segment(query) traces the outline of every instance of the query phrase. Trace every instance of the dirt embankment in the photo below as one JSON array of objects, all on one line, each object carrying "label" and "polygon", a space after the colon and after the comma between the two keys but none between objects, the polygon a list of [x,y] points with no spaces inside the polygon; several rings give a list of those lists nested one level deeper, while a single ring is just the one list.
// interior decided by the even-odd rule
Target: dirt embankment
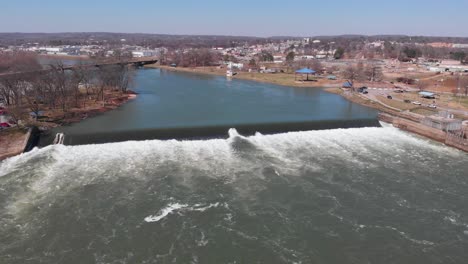
[{"label": "dirt embankment", "polygon": [[30,124],[38,127],[42,130],[46,130],[55,127],[63,125],[67,125],[72,123],[79,122],[83,120],[106,112],[117,108],[124,104],[128,101],[135,98],[138,95],[132,91],[128,91],[125,93],[118,91],[106,91],[105,95],[106,101],[97,101],[93,98],[89,98],[81,102],[80,103],[80,107],[76,108],[72,108],[65,111],[58,109],[51,109],[44,111],[43,117],[40,118],[39,121],[30,122]]},{"label": "dirt embankment", "polygon": [[0,131],[0,161],[7,158],[17,155],[22,153],[24,149],[28,139],[28,129],[12,128]]}]

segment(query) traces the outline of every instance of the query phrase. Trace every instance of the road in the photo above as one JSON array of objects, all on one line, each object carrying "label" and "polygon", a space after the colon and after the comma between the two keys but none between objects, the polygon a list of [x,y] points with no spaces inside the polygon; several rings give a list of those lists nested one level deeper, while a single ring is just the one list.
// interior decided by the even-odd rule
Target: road
[{"label": "road", "polygon": [[[400,109],[390,106],[379,100],[378,96],[382,96],[386,97],[387,95],[391,95],[393,99],[392,100],[403,102],[404,102],[404,99],[399,98],[395,97],[396,93],[395,94],[395,89],[377,89],[369,88],[368,90],[368,94],[359,94],[362,96],[370,100],[375,101],[391,109],[397,110],[400,111]],[[451,113],[456,114],[468,116],[468,111],[450,108],[447,107],[437,106],[437,110],[447,111]],[[418,89],[410,88],[403,88],[408,91],[413,92],[419,91]],[[422,106],[429,106],[426,104],[422,104]],[[436,106],[437,104],[437,98],[436,101]]]}]

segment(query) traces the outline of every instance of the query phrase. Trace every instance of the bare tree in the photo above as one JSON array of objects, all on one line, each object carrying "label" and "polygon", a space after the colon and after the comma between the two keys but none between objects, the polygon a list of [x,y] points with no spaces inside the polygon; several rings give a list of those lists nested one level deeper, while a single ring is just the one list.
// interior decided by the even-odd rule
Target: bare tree
[{"label": "bare tree", "polygon": [[372,81],[370,82],[379,81],[383,78],[383,75],[382,70],[380,66],[372,65],[367,65],[363,73],[367,80]]},{"label": "bare tree", "polygon": [[45,95],[43,83],[41,81],[39,75],[34,77],[29,80],[30,87],[29,85],[27,92],[27,96],[25,96],[28,106],[29,110],[33,113],[34,113],[34,117],[36,120],[40,113],[42,108],[42,104],[44,103],[44,93]]},{"label": "bare tree", "polygon": [[1,77],[0,80],[1,86],[1,90],[2,94],[5,99],[7,105],[16,105],[21,106],[23,102],[23,96],[25,93],[25,89],[27,84],[23,78],[19,74],[10,75]]},{"label": "bare tree", "polygon": [[354,82],[357,80],[361,80],[362,78],[362,71],[363,73],[361,66],[357,65],[356,66],[352,65],[349,65],[345,70],[343,73],[343,77],[346,79],[348,79],[353,85],[352,89],[354,92]]},{"label": "bare tree", "polygon": [[428,80],[420,80],[418,83],[418,87],[420,91],[426,90],[433,86],[433,84]]},{"label": "bare tree", "polygon": [[[67,111],[71,108],[80,107],[80,103],[94,92],[96,99],[105,102],[105,91],[113,89],[122,93],[126,93],[128,89],[132,86],[135,74],[134,68],[123,63],[101,66],[97,68],[86,65],[78,65],[71,70],[66,68],[61,62],[54,62],[47,71],[41,72],[30,70],[23,72],[19,72],[13,71],[15,74],[0,75],[0,97],[2,98],[14,120],[17,121],[26,117],[28,112],[33,112],[35,117],[39,116],[41,111],[49,109],[59,109],[63,112]],[[210,54],[201,52],[197,58],[197,62],[206,63],[210,60]],[[14,61],[6,63],[0,60],[0,65],[4,71],[7,65],[14,65]],[[24,61],[29,57],[25,55],[19,58]],[[8,71],[12,71],[12,66],[8,66]],[[26,65],[23,69],[33,69],[36,67],[27,68]]]},{"label": "bare tree", "polygon": [[319,60],[315,59],[311,60],[306,60],[304,59],[299,61],[294,65],[298,68],[308,68],[313,70],[319,73],[323,72],[323,66],[321,62]]},{"label": "bare tree", "polygon": [[467,75],[464,75],[460,76],[460,87],[461,91],[459,92],[463,92],[465,96],[468,96],[468,77]]},{"label": "bare tree", "polygon": [[27,113],[25,112],[23,107],[14,105],[12,105],[7,108],[10,116],[15,123],[20,124],[20,120],[23,120],[27,118]]},{"label": "bare tree", "polygon": [[94,70],[88,65],[82,63],[78,63],[73,70],[73,74],[74,78],[78,81],[80,86],[84,88],[87,96],[91,95],[90,94],[90,90],[92,85],[93,80],[95,80],[96,71]]},{"label": "bare tree", "polygon": [[35,53],[29,52],[17,51],[19,52],[0,52],[0,73],[7,72],[22,72],[33,71],[38,70],[42,68],[37,59],[37,55]]}]

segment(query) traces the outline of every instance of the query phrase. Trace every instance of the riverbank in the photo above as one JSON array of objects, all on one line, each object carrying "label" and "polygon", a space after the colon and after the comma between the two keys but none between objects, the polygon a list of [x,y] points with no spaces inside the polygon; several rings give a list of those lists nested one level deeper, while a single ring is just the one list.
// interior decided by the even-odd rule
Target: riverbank
[{"label": "riverbank", "polygon": [[[340,87],[343,81],[337,80],[329,80],[325,78],[321,77],[319,78],[310,76],[308,81],[303,81],[299,80],[300,76],[297,76],[298,80],[295,80],[295,76],[293,74],[283,73],[273,73],[243,72],[239,72],[231,78],[236,79],[248,80],[279,85],[297,87],[313,88],[336,87]],[[155,64],[153,65],[147,65],[144,67],[151,68],[156,68],[170,71],[181,72],[205,74],[220,76],[226,76],[226,68],[210,67],[195,67],[191,68],[177,67],[173,67]]]},{"label": "riverbank", "polygon": [[393,114],[396,112],[401,111],[401,109],[394,108],[387,105],[384,105],[379,102],[371,100],[367,98],[362,97],[359,93],[355,93],[345,92],[343,89],[334,87],[332,88],[325,88],[324,90],[327,92],[336,94],[341,96],[352,102],[372,108],[373,108],[386,113]]},{"label": "riverbank", "polygon": [[[466,140],[462,135],[460,139],[455,135],[445,133],[444,131],[435,129],[421,124],[421,121],[427,116],[436,115],[439,110],[450,110],[448,103],[440,99],[441,109],[433,109],[410,103],[403,102],[403,99],[411,99],[411,101],[424,100],[419,98],[414,88],[407,87],[414,92],[406,92],[402,95],[393,92],[395,89],[393,84],[384,82],[368,84],[366,83],[356,83],[357,87],[365,86],[380,87],[368,94],[363,94],[349,91],[340,88],[342,81],[335,81],[324,78],[320,78],[310,82],[296,82],[292,77],[295,75],[283,73],[270,74],[266,73],[250,73],[240,72],[232,78],[237,79],[241,79],[287,86],[311,88],[323,88],[327,92],[336,94],[341,96],[352,102],[375,109],[392,117],[392,124],[406,131],[414,133],[446,144],[461,150],[467,151]],[[158,68],[173,71],[225,76],[225,69],[221,69],[214,67],[179,68],[157,65],[152,66],[152,68]],[[466,108],[461,107],[461,109],[453,109],[456,118],[463,120],[468,119],[468,116],[462,111]],[[387,98],[387,95],[392,95],[393,99]],[[457,139],[453,140],[454,136]]]},{"label": "riverbank", "polygon": [[32,122],[32,124],[39,127],[42,131],[59,126],[72,124],[103,113],[116,109],[130,100],[136,98],[137,94],[130,90],[125,93],[118,91],[105,91],[105,101],[100,100],[98,101],[91,97],[81,102],[82,107],[68,109],[67,111],[57,110],[59,109],[45,110],[42,117],[37,121]]},{"label": "riverbank", "polygon": [[[277,73],[273,74],[269,73],[252,73],[240,72],[231,78],[236,79],[248,80],[265,83],[268,83],[286,86],[310,88],[324,88],[325,91],[343,96],[350,101],[382,111],[386,112],[391,111],[395,111],[395,109],[391,109],[377,102],[360,97],[356,94],[346,93],[340,88],[344,80],[329,80],[322,77],[320,78],[310,77],[311,81],[296,81],[293,74],[283,73]],[[220,76],[226,76],[226,69],[220,69],[216,67],[198,67],[192,68],[174,67],[159,65],[148,65],[147,68],[156,68],[171,71],[213,75]],[[380,85],[386,85],[384,84],[379,84]]]},{"label": "riverbank", "polygon": [[[353,102],[376,109],[383,112],[390,113],[409,110],[422,107],[413,104],[403,103],[404,99],[409,99],[412,101],[420,101],[428,105],[433,101],[423,100],[417,93],[418,89],[401,83],[381,82],[356,82],[355,87],[371,87],[375,88],[367,95],[359,93],[346,92],[340,87],[345,80],[330,80],[322,76],[314,76],[310,77],[310,81],[296,81],[294,74],[286,73],[257,73],[240,72],[231,78],[236,79],[249,80],[259,82],[293,87],[314,88],[325,88],[324,90],[331,93],[338,94]],[[456,103],[460,98],[453,98],[448,95],[441,95],[437,103],[440,110],[444,110],[453,111],[457,118],[468,119],[468,100],[464,99],[461,104]],[[170,71],[225,76],[226,69],[217,67],[194,67],[190,68],[165,66],[161,65],[148,65],[149,68],[157,68]],[[396,87],[412,91],[401,94],[394,93]],[[397,100],[388,99],[386,95],[390,95]]]},{"label": "riverbank", "polygon": [[[66,111],[56,110],[45,110],[38,121],[28,121],[26,127],[35,126],[42,132],[46,131],[55,127],[67,125],[81,121],[115,109],[132,99],[136,98],[137,94],[133,91],[129,91],[125,94],[115,91],[106,91],[106,101],[98,101],[90,98],[80,103],[85,106],[81,108],[73,108]],[[24,151],[29,138],[28,132],[28,128],[13,127],[0,131],[0,154],[0,161],[7,158],[20,154]]]}]

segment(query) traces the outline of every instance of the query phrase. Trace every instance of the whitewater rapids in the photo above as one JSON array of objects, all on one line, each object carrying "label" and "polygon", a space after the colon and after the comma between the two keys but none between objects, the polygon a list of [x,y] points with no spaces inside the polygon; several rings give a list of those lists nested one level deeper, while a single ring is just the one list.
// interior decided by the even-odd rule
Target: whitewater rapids
[{"label": "whitewater rapids", "polygon": [[244,137],[231,128],[228,139],[199,140],[195,141],[157,140],[74,146],[53,145],[8,159],[0,163],[0,263],[392,263],[462,263],[468,259],[468,154],[434,142],[405,133],[391,127],[324,130]]}]

